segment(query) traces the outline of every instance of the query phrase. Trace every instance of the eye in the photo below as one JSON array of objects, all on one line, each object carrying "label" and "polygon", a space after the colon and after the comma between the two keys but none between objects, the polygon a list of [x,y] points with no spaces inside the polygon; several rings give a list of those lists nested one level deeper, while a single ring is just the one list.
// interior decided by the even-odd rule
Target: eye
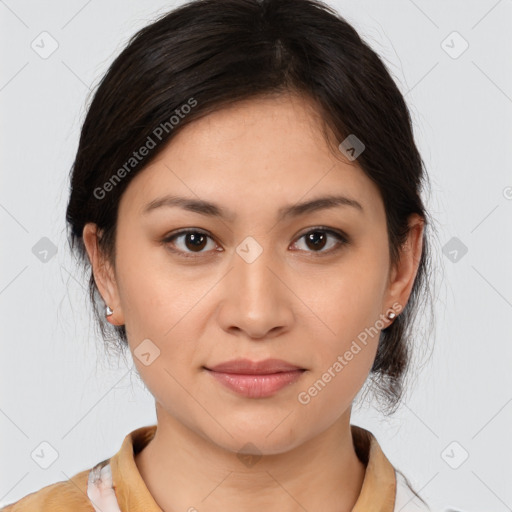
[{"label": "eye", "polygon": [[[195,258],[194,252],[199,255],[213,250],[218,251],[223,250],[217,248],[215,243],[210,235],[202,231],[189,229],[180,231],[165,238],[162,242],[168,245],[170,250],[177,253],[186,258]],[[302,235],[299,240],[304,239],[306,247],[306,252],[320,253],[318,255],[329,254],[334,252],[342,246],[349,243],[348,237],[342,233],[329,228],[320,226],[312,229]],[[331,246],[326,250],[323,249],[329,245],[328,239],[331,238]],[[209,240],[212,245],[208,248]],[[309,252],[308,249],[314,249]],[[335,239],[333,244],[332,239]]]},{"label": "eye", "polygon": [[[202,250],[208,246],[208,238],[212,242],[214,247],[216,245],[211,237],[207,234],[201,231],[195,230],[183,230],[168,237],[163,240],[164,243],[177,246],[177,249],[170,247],[171,250],[179,253],[185,257],[196,257],[190,254],[194,253],[209,252]],[[175,240],[179,240],[179,242],[175,244]]]},{"label": "eye", "polygon": [[[316,227],[303,234],[299,239],[300,240],[304,239],[306,250],[311,248],[313,253],[330,253],[334,252],[342,246],[348,243],[348,237],[340,232],[325,227]],[[323,250],[328,244],[329,236],[336,240],[338,240],[331,244],[327,250]]]}]

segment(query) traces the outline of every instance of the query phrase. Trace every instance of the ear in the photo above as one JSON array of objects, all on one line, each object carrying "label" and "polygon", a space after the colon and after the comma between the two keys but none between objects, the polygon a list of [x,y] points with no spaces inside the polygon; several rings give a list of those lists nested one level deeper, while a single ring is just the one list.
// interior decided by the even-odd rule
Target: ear
[{"label": "ear", "polygon": [[112,325],[124,325],[124,317],[121,306],[119,297],[119,293],[115,276],[114,270],[100,249],[98,242],[101,237],[101,230],[98,230],[97,225],[93,223],[88,223],[84,226],[83,233],[83,240],[92,268],[93,276],[99,292],[105,303],[113,310],[113,314],[106,318]]},{"label": "ear", "polygon": [[400,249],[400,260],[391,270],[384,305],[387,312],[394,303],[395,305],[394,309],[397,315],[404,309],[409,299],[420,262],[423,246],[424,219],[417,214],[412,214],[409,218],[409,232],[406,240]]}]

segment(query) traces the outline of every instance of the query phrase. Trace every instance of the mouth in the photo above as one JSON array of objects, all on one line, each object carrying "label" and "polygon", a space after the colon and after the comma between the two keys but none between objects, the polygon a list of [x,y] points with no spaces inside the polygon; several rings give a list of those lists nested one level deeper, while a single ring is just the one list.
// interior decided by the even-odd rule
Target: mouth
[{"label": "mouth", "polygon": [[247,359],[238,359],[229,361],[210,367],[203,367],[215,380],[237,394],[250,398],[262,398],[272,396],[280,390],[298,381],[307,370],[282,360],[274,359],[269,359],[258,362],[254,362]]},{"label": "mouth", "polygon": [[267,359],[260,361],[252,361],[248,359],[234,359],[209,367],[203,367],[206,369],[212,371],[225,373],[249,375],[265,375],[288,372],[305,369],[281,359]]}]

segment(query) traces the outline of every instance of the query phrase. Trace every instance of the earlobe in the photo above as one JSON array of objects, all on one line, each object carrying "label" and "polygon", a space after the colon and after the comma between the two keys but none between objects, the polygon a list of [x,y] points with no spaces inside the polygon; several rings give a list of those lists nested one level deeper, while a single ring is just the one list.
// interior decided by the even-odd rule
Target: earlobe
[{"label": "earlobe", "polygon": [[[113,270],[100,249],[98,241],[101,236],[101,232],[94,223],[88,223],[84,226],[83,233],[83,240],[89,259],[95,283],[102,298],[105,303],[105,315],[108,321],[113,325],[122,325],[124,321],[120,304],[116,281]],[[108,309],[113,312],[110,315]]]},{"label": "earlobe", "polygon": [[105,307],[105,316],[108,322],[115,326],[123,325],[123,323],[119,323],[115,320],[113,314],[115,313],[114,312],[107,304]]}]

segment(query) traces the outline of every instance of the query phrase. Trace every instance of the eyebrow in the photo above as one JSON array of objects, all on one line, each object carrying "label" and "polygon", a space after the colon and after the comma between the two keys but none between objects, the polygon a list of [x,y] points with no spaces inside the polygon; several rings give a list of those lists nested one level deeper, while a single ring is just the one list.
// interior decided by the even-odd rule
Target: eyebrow
[{"label": "eyebrow", "polygon": [[[214,203],[207,201],[171,195],[167,195],[157,198],[146,204],[142,211],[143,216],[161,207],[180,207],[186,210],[207,216],[223,218],[231,221],[237,218],[235,214]],[[356,200],[342,195],[328,195],[305,202],[295,204],[283,207],[278,210],[277,219],[279,221],[317,211],[336,207],[345,206],[352,207],[364,214],[363,206]]]}]

